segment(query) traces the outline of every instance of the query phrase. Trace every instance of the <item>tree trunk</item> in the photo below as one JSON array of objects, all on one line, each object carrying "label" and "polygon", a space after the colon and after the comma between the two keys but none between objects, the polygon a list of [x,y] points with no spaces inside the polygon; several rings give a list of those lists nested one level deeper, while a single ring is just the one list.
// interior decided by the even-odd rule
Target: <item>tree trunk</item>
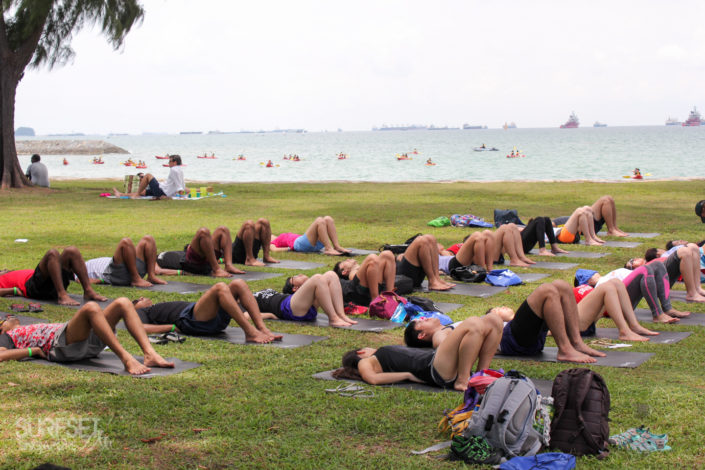
[{"label": "tree trunk", "polygon": [[14,119],[16,90],[19,81],[15,78],[18,74],[17,71],[13,69],[12,64],[6,64],[0,70],[0,185],[0,189],[18,188],[30,185],[19,164],[16,149],[14,131]]}]

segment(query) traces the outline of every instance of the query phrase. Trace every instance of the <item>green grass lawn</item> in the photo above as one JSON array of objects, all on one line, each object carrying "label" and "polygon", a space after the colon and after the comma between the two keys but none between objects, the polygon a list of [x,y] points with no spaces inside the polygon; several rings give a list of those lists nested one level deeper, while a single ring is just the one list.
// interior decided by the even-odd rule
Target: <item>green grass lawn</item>
[{"label": "green grass lawn", "polygon": [[[427,393],[377,387],[374,398],[358,399],[324,393],[337,384],[310,378],[313,373],[338,367],[342,353],[355,347],[402,343],[402,329],[382,334],[316,328],[304,325],[274,324],[275,331],[330,336],[324,341],[294,349],[239,345],[189,338],[185,343],[156,346],[163,356],[202,363],[201,367],[173,376],[144,380],[16,362],[0,364],[0,468],[30,468],[46,461],[74,468],[460,468],[464,465],[409,453],[445,439],[435,431],[444,410],[456,407],[463,398],[457,393]],[[444,246],[461,240],[468,229],[427,227],[426,222],[440,215],[471,213],[491,221],[493,208],[518,208],[520,217],[568,215],[576,206],[588,204],[607,193],[617,200],[619,226],[626,231],[658,232],[662,235],[633,249],[579,247],[583,250],[610,251],[611,255],[597,260],[581,260],[580,266],[605,272],[621,266],[625,260],[673,238],[701,241],[704,227],[692,209],[702,196],[702,181],[618,183],[276,184],[215,185],[229,197],[186,202],[106,200],[97,196],[114,182],[56,182],[51,190],[0,192],[3,218],[0,236],[0,267],[12,269],[34,268],[47,248],[76,245],[86,258],[110,255],[120,238],[153,234],[160,250],[182,249],[198,227],[225,225],[235,231],[244,220],[265,217],[271,221],[274,232],[302,232],[317,215],[333,215],[344,245],[374,250],[384,243],[400,243],[417,232],[433,233]],[[612,397],[611,433],[643,424],[669,436],[670,452],[645,455],[615,450],[606,461],[579,458],[579,468],[704,468],[705,350],[703,327],[663,326],[661,330],[693,331],[690,337],[676,345],[642,344],[632,346],[634,350],[656,354],[638,369],[594,367],[606,380]],[[483,313],[491,306],[503,304],[516,307],[538,284],[527,284],[487,299],[430,293],[433,300],[464,304],[450,315],[456,320]],[[494,360],[493,368],[518,369],[531,377],[549,379],[572,365]],[[157,301],[198,298],[99,286],[96,290],[110,297],[148,295]],[[65,322],[75,310],[47,305],[41,317]],[[274,253],[284,258],[318,261],[330,268],[338,260],[318,255]],[[268,287],[281,288],[285,277],[251,283],[252,290]],[[118,337],[131,352],[138,353],[137,344],[122,330]],[[572,280],[573,271],[548,271],[550,279]],[[51,429],[57,423],[79,423],[91,429]],[[705,305],[675,304],[676,309],[705,312]],[[10,300],[0,298],[0,310],[9,311]],[[214,283],[210,278],[182,278],[187,281]],[[151,445],[140,440],[161,437]]]}]

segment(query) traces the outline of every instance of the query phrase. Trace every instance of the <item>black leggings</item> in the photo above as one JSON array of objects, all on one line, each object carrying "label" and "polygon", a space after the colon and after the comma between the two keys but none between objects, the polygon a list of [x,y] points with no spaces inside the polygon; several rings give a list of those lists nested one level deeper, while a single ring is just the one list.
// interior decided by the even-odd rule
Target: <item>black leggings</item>
[{"label": "black leggings", "polygon": [[538,242],[539,248],[545,248],[545,237],[548,237],[549,243],[554,244],[557,242],[555,236],[551,219],[547,217],[536,217],[529,222],[526,227],[522,230],[521,235],[524,253],[528,253]]}]

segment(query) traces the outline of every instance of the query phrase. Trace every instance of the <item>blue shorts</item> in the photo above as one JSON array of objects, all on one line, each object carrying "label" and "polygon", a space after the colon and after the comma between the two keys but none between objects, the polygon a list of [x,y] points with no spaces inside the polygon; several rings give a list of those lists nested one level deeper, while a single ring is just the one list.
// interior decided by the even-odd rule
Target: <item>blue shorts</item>
[{"label": "blue shorts", "polygon": [[319,241],[317,241],[316,246],[312,246],[308,239],[306,235],[300,235],[294,242],[293,247],[294,251],[301,252],[319,252],[324,249],[324,245]]},{"label": "blue shorts", "polygon": [[148,186],[145,192],[145,195],[160,198],[158,197],[166,196],[166,193],[163,192],[156,178],[152,178],[148,184]]},{"label": "blue shorts", "polygon": [[532,356],[540,354],[543,350],[548,329],[543,327],[536,339],[536,343],[531,346],[521,346],[516,340],[512,332],[512,322],[508,322],[504,327],[502,336],[499,347],[500,353],[506,356]]},{"label": "blue shorts", "polygon": [[308,322],[312,322],[316,320],[317,316],[317,311],[315,307],[310,307],[307,313],[303,316],[295,316],[291,309],[291,295],[285,298],[280,304],[281,318],[285,320],[293,321]]},{"label": "blue shorts", "polygon": [[193,311],[195,302],[184,309],[181,313],[179,317],[177,326],[182,333],[189,335],[215,335],[221,333],[230,324],[231,316],[220,307],[215,317],[208,321],[198,321],[193,319]]}]

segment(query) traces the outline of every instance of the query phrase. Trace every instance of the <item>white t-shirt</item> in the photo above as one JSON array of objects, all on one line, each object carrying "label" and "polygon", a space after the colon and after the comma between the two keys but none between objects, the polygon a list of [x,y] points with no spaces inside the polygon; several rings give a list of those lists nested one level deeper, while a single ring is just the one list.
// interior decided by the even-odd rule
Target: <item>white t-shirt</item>
[{"label": "white t-shirt", "polygon": [[597,287],[604,282],[608,281],[608,280],[616,278],[616,279],[623,280],[634,271],[624,268],[619,268],[601,277],[596,284]]},{"label": "white t-shirt", "polygon": [[112,261],[112,257],[99,257],[101,258],[90,259],[85,262],[87,270],[88,276],[91,279],[97,279],[104,280],[103,274],[108,266]]},{"label": "white t-shirt", "polygon": [[161,190],[165,193],[167,197],[171,198],[175,196],[178,192],[184,190],[185,188],[183,173],[180,165],[175,165],[170,168],[170,170],[167,181],[160,183]]}]

